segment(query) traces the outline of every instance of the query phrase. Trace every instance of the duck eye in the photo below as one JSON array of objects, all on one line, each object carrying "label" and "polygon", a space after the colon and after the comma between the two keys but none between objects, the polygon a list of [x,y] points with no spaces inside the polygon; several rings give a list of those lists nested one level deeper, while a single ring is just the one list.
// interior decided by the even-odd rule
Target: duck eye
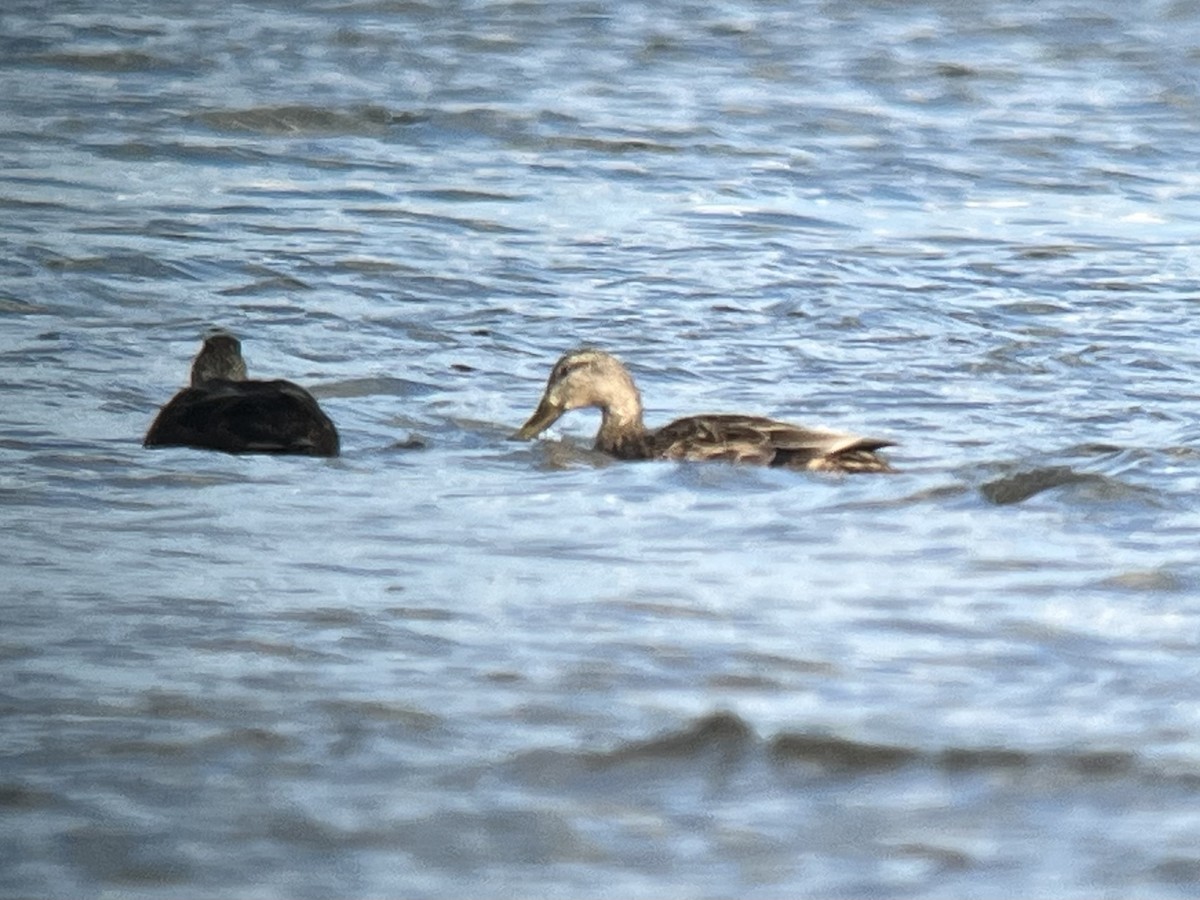
[{"label": "duck eye", "polygon": [[559,363],[553,374],[553,378],[556,380],[564,378],[572,372],[588,366],[587,360],[566,360]]}]

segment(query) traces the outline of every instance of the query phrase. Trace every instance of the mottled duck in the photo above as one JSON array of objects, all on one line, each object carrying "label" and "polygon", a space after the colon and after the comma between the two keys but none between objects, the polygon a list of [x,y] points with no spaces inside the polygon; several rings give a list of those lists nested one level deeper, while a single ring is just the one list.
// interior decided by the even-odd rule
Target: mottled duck
[{"label": "mottled duck", "polygon": [[602,418],[594,448],[620,459],[716,460],[828,472],[889,472],[894,470],[876,451],[895,442],[819,428],[804,427],[764,417],[733,414],[704,414],[680,418],[654,431],[645,428],[640,394],[629,372],[617,358],[600,350],[585,348],[566,353],[554,366],[538,408],[513,437],[526,440],[536,437],[569,410],[590,407],[600,408]]}]

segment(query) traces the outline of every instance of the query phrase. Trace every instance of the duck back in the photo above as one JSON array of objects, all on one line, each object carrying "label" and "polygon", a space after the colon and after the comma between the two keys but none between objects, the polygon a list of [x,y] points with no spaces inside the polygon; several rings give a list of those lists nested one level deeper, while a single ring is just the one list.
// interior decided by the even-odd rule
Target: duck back
[{"label": "duck back", "polygon": [[290,381],[235,381],[218,379],[181,390],[162,409],[150,427],[144,441],[145,447],[182,446],[236,453],[266,453],[323,456],[336,456],[339,451],[339,437],[334,425],[307,391]]},{"label": "duck back", "polygon": [[890,465],[874,452],[894,442],[848,434],[820,428],[808,428],[764,417],[732,414],[711,414],[686,417],[673,422],[646,436],[647,456],[655,458],[728,461],[798,469],[850,472],[873,472],[892,471]]}]

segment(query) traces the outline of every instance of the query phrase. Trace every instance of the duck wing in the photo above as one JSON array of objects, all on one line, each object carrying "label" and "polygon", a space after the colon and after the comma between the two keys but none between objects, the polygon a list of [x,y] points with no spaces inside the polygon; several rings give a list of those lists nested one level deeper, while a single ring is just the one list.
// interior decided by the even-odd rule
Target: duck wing
[{"label": "duck wing", "polygon": [[215,380],[182,390],[165,405],[152,424],[144,440],[144,446],[185,446],[235,453],[265,453],[334,456],[339,452],[339,438],[335,427],[308,391],[289,381],[233,381]]},{"label": "duck wing", "polygon": [[688,416],[671,423],[648,436],[654,456],[669,459],[718,460],[797,468],[845,471],[883,471],[891,469],[874,451],[892,445],[891,441],[849,434],[828,429],[803,427],[769,418],[729,414]]}]

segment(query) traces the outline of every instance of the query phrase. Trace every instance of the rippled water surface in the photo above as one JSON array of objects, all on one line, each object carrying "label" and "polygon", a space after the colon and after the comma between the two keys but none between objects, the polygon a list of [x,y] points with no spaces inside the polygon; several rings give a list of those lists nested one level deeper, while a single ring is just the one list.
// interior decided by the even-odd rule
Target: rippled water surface
[{"label": "rippled water surface", "polygon": [[[5,583],[0,651],[0,893],[4,896],[462,897],[1195,896],[1200,889],[1200,596],[1197,399],[1200,201],[1200,6],[1192,2],[579,2],[7,3],[0,12],[0,550]],[[721,465],[610,462],[588,449],[598,417],[574,412],[530,445],[506,440],[533,409],[556,357],[585,342],[622,355],[641,384],[651,425],[690,411],[747,411],[892,438],[897,476],[843,478]],[[240,334],[252,373],[310,385],[343,434],[340,459],[246,457],[139,446],[153,414],[183,382],[202,333],[217,325]]]}]

